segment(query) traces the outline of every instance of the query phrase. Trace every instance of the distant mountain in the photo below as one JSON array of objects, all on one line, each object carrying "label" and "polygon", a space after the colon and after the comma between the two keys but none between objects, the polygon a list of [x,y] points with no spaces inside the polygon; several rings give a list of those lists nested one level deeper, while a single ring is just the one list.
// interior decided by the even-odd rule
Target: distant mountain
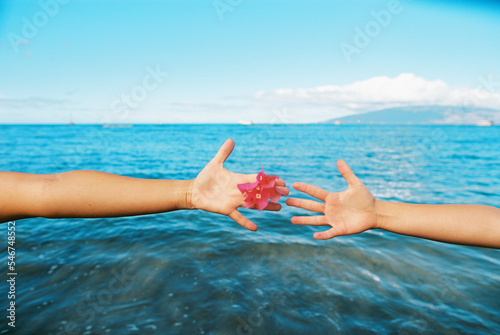
[{"label": "distant mountain", "polygon": [[478,108],[454,106],[440,106],[430,105],[428,106],[417,106],[401,107],[385,109],[328,120],[323,122],[329,124],[341,121],[345,124],[443,124],[474,124],[478,121],[484,119],[491,120],[496,124],[500,124],[500,110],[483,108]]}]

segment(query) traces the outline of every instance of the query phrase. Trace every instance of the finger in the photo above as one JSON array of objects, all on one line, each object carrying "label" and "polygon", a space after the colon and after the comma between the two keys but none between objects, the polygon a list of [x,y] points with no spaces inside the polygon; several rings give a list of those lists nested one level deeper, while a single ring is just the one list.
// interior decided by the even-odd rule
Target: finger
[{"label": "finger", "polygon": [[[263,210],[274,211],[279,211],[282,207],[281,205],[276,203],[270,202],[268,204]],[[250,207],[248,208],[254,210],[259,208],[255,205]]]},{"label": "finger", "polygon": [[338,236],[337,231],[335,227],[332,228],[326,231],[314,233],[313,236],[316,239],[320,239],[324,240],[334,238],[332,237]]},{"label": "finger", "polygon": [[264,210],[271,211],[277,211],[281,210],[282,207],[281,204],[270,202],[269,203],[264,209]]},{"label": "finger", "polygon": [[290,206],[301,208],[311,211],[320,213],[324,214],[325,208],[325,204],[317,202],[318,201],[309,200],[294,198],[290,198],[286,200],[286,204]]},{"label": "finger", "polygon": [[256,231],[257,230],[257,226],[250,220],[248,219],[239,212],[235,210],[228,216],[232,219],[245,228],[246,228],[252,231]]},{"label": "finger", "polygon": [[283,196],[285,196],[285,197],[289,195],[289,189],[286,187],[277,186],[277,189],[284,193]]},{"label": "finger", "polygon": [[337,167],[339,171],[346,181],[347,181],[348,185],[352,186],[360,183],[361,182],[353,172],[349,166],[341,159],[337,161]]},{"label": "finger", "polygon": [[225,141],[225,142],[220,148],[217,153],[213,159],[213,161],[214,161],[221,164],[225,162],[225,161],[229,156],[233,150],[235,145],[234,141],[231,139],[229,139]]},{"label": "finger", "polygon": [[256,181],[257,174],[238,174],[240,173],[236,174],[241,178],[241,183],[245,182],[248,183],[252,183]]},{"label": "finger", "polygon": [[325,216],[295,216],[291,218],[291,222],[294,224],[301,225],[310,225],[317,226],[328,225],[328,223]]},{"label": "finger", "polygon": [[286,184],[284,180],[280,178],[278,178],[276,182],[276,185],[279,186],[286,186]]},{"label": "finger", "polygon": [[318,187],[308,184],[299,182],[295,182],[292,187],[299,191],[303,192],[312,196],[320,200],[325,201],[327,196],[328,196],[329,192]]}]

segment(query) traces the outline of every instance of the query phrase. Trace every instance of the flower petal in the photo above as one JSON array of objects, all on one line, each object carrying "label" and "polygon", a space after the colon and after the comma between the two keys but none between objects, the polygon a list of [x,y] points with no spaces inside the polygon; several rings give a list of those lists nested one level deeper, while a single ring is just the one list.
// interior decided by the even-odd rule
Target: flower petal
[{"label": "flower petal", "polygon": [[260,199],[263,199],[263,201],[268,202],[271,195],[272,189],[268,188],[264,188],[260,193]]},{"label": "flower petal", "polygon": [[276,191],[283,196],[285,196],[285,193],[276,187],[275,190]]},{"label": "flower petal", "polygon": [[258,210],[260,211],[267,207],[269,201],[264,198],[264,197],[259,198],[261,199],[256,199],[257,205]]},{"label": "flower petal", "polygon": [[[281,196],[281,195],[279,192],[278,194],[279,190],[275,189],[272,189],[272,191],[270,195],[270,200],[275,203],[277,203],[279,200]],[[277,191],[278,191],[277,193],[276,191]]]},{"label": "flower petal", "polygon": [[251,183],[237,184],[237,186],[240,191],[240,192],[244,193],[257,187],[258,183],[259,182],[253,182],[255,183]]},{"label": "flower petal", "polygon": [[264,180],[266,175],[265,174],[263,168],[262,169],[257,175],[256,179],[257,183],[261,184]]},{"label": "flower petal", "polygon": [[246,209],[247,208],[250,208],[254,206],[256,204],[255,200],[256,200],[252,195],[248,194],[247,195],[244,200]]}]

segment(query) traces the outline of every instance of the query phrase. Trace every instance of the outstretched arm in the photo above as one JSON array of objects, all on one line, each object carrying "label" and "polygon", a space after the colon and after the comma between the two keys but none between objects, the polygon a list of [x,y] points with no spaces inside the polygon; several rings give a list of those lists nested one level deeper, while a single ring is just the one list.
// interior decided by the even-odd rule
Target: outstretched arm
[{"label": "outstretched arm", "polygon": [[160,180],[153,180],[133,178],[96,171],[80,170],[54,174],[43,175],[13,172],[0,172],[0,184],[2,190],[0,204],[0,222],[31,217],[62,218],[90,218],[127,216],[165,212],[177,209],[188,208],[188,199],[186,194],[190,181]]},{"label": "outstretched arm", "polygon": [[[228,171],[223,167],[223,163],[234,149],[233,140],[227,140],[220,149],[216,156],[211,160],[194,180],[158,180],[133,178],[95,171],[74,171],[46,175],[11,172],[0,172],[0,222],[32,217],[61,218],[87,218],[127,216],[159,213],[182,209],[198,209],[227,215],[247,229],[256,230],[256,225],[238,212],[236,208],[244,206],[244,197],[237,188],[237,184],[255,181],[256,174],[239,174]],[[277,211],[282,205],[271,203],[265,209]],[[278,180],[278,186],[288,195],[288,191],[283,180]]]},{"label": "outstretched arm", "polygon": [[315,186],[303,183],[294,183],[293,187],[316,198],[322,202],[293,198],[289,198],[286,204],[322,214],[318,216],[300,216],[292,218],[292,223],[306,225],[331,225],[330,229],[323,232],[315,233],[314,237],[318,239],[327,239],[339,236],[359,233],[369,229],[379,228],[396,233],[450,243],[496,248],[500,248],[500,209],[495,207],[479,205],[427,205],[386,202],[375,199],[368,189],[355,175],[344,161],[340,160],[336,163],[339,171],[348,183],[348,190],[338,193],[331,193]]}]

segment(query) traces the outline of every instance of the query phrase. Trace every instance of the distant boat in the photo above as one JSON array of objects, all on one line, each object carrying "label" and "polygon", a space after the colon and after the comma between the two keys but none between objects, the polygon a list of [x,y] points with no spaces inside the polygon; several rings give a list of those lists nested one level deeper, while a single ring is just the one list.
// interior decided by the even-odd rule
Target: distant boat
[{"label": "distant boat", "polygon": [[74,125],[74,123],[72,122],[67,122],[66,125]]},{"label": "distant boat", "polygon": [[333,124],[336,125],[342,125],[345,123],[341,120],[335,120]]},{"label": "distant boat", "polygon": [[253,125],[253,122],[250,120],[241,120],[237,122],[239,123],[237,124],[244,125]]},{"label": "distant boat", "polygon": [[476,126],[481,126],[485,127],[492,126],[494,124],[492,120],[488,120],[484,119],[486,120],[479,120],[476,124]]}]

